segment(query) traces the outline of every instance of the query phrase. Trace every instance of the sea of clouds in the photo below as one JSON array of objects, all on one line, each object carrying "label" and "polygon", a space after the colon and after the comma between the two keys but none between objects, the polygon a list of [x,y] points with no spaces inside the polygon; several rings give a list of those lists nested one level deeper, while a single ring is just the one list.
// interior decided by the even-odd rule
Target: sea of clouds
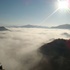
[{"label": "sea of clouds", "polygon": [[49,29],[33,28],[7,28],[11,31],[0,31],[0,61],[2,64],[5,70],[28,70],[32,67],[36,65],[40,60],[41,59],[41,55],[38,51],[39,47],[42,47],[40,46],[55,39],[60,38],[69,39],[70,37],[70,30],[58,29]]}]

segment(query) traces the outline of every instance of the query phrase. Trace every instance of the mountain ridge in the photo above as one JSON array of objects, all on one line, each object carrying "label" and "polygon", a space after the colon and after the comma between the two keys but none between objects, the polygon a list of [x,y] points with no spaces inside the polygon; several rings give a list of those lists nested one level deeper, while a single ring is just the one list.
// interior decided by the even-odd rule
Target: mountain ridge
[{"label": "mountain ridge", "polygon": [[48,26],[44,26],[36,25],[26,24],[28,25],[18,26],[10,26],[8,27],[20,28],[51,28],[55,29],[53,28],[62,29],[70,29],[70,24],[66,24],[55,26],[50,27]]},{"label": "mountain ridge", "polygon": [[70,24],[62,24],[64,25],[60,25],[52,27],[50,28],[53,28],[64,29],[70,29]]},{"label": "mountain ridge", "polygon": [[35,25],[27,24],[29,25],[17,26],[12,26],[10,27],[21,28],[19,27],[24,28],[49,28],[47,26],[43,26]]},{"label": "mountain ridge", "polygon": [[7,31],[8,29],[3,26],[0,26],[0,31]]}]

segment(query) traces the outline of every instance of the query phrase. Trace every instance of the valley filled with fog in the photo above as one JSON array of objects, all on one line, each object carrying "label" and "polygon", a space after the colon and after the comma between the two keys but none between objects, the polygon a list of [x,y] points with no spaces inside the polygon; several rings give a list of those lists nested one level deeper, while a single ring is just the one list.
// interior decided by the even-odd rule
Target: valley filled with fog
[{"label": "valley filled with fog", "polygon": [[42,28],[44,29],[40,28],[9,28],[8,27],[9,31],[0,31],[0,61],[2,64],[5,70],[28,70],[33,66],[39,62],[41,58],[41,56],[42,55],[38,54],[38,51],[39,47],[45,43],[49,42],[55,39],[60,38],[69,39],[70,37],[70,30],[66,29],[67,30],[63,29],[48,29]]}]

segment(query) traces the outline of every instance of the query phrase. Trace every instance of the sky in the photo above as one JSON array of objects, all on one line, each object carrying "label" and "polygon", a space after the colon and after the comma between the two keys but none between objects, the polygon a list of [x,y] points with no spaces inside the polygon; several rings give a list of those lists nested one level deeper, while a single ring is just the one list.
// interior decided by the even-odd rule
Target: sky
[{"label": "sky", "polygon": [[[57,5],[58,1],[56,0],[0,0],[0,26],[5,25],[3,26],[17,25],[18,26],[30,24],[37,25],[50,26],[59,25],[66,24],[70,24],[69,21],[70,23],[70,18],[69,20],[70,16],[70,11],[61,10],[57,10]],[[51,17],[48,17],[49,16]]]}]

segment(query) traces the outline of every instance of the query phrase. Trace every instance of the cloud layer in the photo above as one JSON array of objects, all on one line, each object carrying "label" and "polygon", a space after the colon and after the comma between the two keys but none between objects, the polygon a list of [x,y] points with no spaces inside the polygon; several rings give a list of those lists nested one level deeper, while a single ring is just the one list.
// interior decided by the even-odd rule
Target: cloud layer
[{"label": "cloud layer", "polygon": [[37,51],[40,46],[45,43],[53,40],[54,39],[59,38],[63,38],[68,39],[70,36],[67,36],[66,36],[62,34],[67,33],[69,35],[69,30],[65,30],[57,29],[58,30],[54,29],[42,29],[32,28],[34,29],[30,28],[10,28],[9,30],[11,31],[4,31],[2,32],[1,30],[0,35],[0,61],[2,64],[5,70],[28,70],[37,63],[38,63],[41,58],[41,55],[37,52],[39,51]]}]

